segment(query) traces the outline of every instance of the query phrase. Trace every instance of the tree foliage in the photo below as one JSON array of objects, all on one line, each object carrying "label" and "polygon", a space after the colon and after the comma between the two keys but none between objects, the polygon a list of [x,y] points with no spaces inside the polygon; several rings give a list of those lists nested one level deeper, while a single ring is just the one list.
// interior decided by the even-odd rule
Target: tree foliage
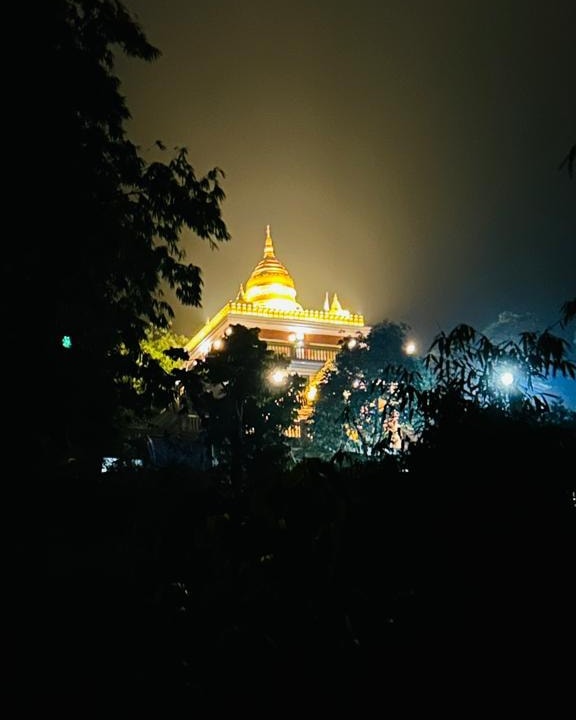
[{"label": "tree foliage", "polygon": [[[217,167],[198,177],[184,147],[167,154],[166,161],[147,162],[125,133],[125,122],[131,117],[115,69],[115,52],[152,62],[160,55],[120,1],[114,0],[54,0],[36,5],[34,51],[39,63],[33,64],[36,88],[50,88],[50,101],[43,105],[33,141],[45,171],[34,195],[34,214],[39,224],[21,241],[11,243],[6,251],[4,280],[7,292],[17,298],[24,288],[28,304],[42,314],[35,326],[34,351],[26,353],[20,368],[19,405],[50,410],[51,423],[42,423],[29,435],[40,456],[61,459],[86,452],[98,454],[110,441],[117,409],[142,402],[141,391],[137,398],[133,387],[151,387],[155,362],[142,362],[141,344],[149,327],[167,328],[174,313],[162,290],[169,286],[182,304],[200,305],[202,281],[200,268],[186,261],[180,238],[186,229],[213,245],[230,238],[221,213],[223,172]],[[16,335],[20,319],[15,312],[9,330]],[[63,348],[60,341],[64,335],[71,337],[71,348]],[[41,378],[37,373],[39,357],[43,371]]]},{"label": "tree foliage", "polygon": [[574,178],[574,170],[576,163],[576,144],[571,146],[571,147],[566,156],[559,165],[559,169],[562,170],[565,166],[567,169],[567,171],[570,178]]},{"label": "tree foliage", "polygon": [[448,333],[441,332],[436,336],[424,361],[433,381],[431,387],[419,394],[419,404],[424,423],[418,445],[411,448],[410,467],[415,470],[437,471],[451,474],[456,471],[467,472],[472,468],[494,477],[498,474],[533,472],[564,468],[566,460],[574,450],[575,415],[563,410],[558,398],[549,392],[546,382],[550,377],[561,376],[573,381],[576,377],[576,366],[568,357],[569,343],[549,331],[521,333],[520,338],[494,342],[468,325],[460,324]]},{"label": "tree foliage", "polygon": [[561,325],[564,327],[568,325],[576,319],[576,297],[569,300],[565,301],[561,307]]},{"label": "tree foliage", "polygon": [[[434,386],[429,394],[433,396],[446,395],[456,392],[464,402],[470,402],[481,408],[496,407],[506,410],[519,409],[538,412],[549,409],[550,397],[538,384],[551,376],[576,377],[576,366],[567,356],[569,345],[566,340],[546,330],[542,332],[522,332],[518,341],[512,339],[494,343],[485,335],[464,324],[456,326],[449,334],[442,332],[436,336],[425,359],[426,366],[434,378]],[[434,414],[427,413],[428,423],[434,422]]]},{"label": "tree foliage", "polygon": [[167,373],[171,373],[173,370],[182,369],[185,361],[182,357],[175,357],[178,353],[171,352],[175,350],[183,349],[189,340],[186,336],[176,333],[169,329],[163,329],[151,327],[146,331],[145,337],[141,342],[141,348],[144,353],[151,358]]},{"label": "tree foliage", "polygon": [[352,453],[365,458],[375,458],[399,449],[403,441],[413,434],[418,419],[414,412],[417,390],[424,381],[421,366],[417,358],[406,353],[406,346],[409,328],[406,324],[385,321],[373,327],[368,337],[360,336],[345,339],[331,369],[319,387],[319,399],[315,406],[313,417],[311,452],[326,459],[338,453]]},{"label": "tree foliage", "polygon": [[439,332],[422,360],[405,355],[404,350],[407,329],[405,325],[386,322],[375,326],[367,338],[359,337],[345,343],[320,389],[320,396],[313,413],[311,454],[324,458],[340,458],[349,455],[357,459],[380,460],[396,456],[395,469],[421,470],[435,468],[451,472],[461,463],[464,468],[472,461],[477,468],[496,459],[487,447],[507,443],[510,466],[521,467],[525,442],[538,448],[541,463],[556,453],[555,462],[574,446],[575,416],[551,390],[551,380],[557,377],[573,382],[576,377],[576,366],[571,358],[569,342],[548,330],[523,332],[517,337],[494,341],[466,324],[458,325],[449,333]]},{"label": "tree foliage", "polygon": [[127,438],[141,433],[142,429],[153,425],[168,412],[174,413],[178,406],[179,389],[174,372],[184,368],[187,356],[184,347],[188,341],[186,337],[175,333],[169,329],[149,326],[140,344],[141,351],[138,363],[139,375],[126,375],[121,384],[131,387],[134,394],[129,403],[118,408],[118,416],[122,418],[121,424],[122,428],[121,437]]},{"label": "tree foliage", "polygon": [[268,350],[265,342],[259,339],[259,329],[233,324],[218,345],[189,370],[180,374],[191,404],[200,416],[207,433],[207,438],[215,450],[218,463],[228,471],[237,489],[241,489],[248,468],[253,469],[260,462],[271,464],[285,461],[290,448],[285,433],[297,420],[300,398],[305,382],[300,376],[288,373],[289,359]]}]

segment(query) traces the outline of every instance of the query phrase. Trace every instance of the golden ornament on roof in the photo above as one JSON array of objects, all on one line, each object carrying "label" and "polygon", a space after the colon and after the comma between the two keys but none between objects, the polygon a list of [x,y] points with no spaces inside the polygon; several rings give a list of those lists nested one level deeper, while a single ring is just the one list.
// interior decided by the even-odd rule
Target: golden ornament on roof
[{"label": "golden ornament on roof", "polygon": [[254,269],[243,290],[243,297],[245,302],[268,308],[287,311],[294,310],[302,310],[302,306],[296,301],[296,291],[294,282],[287,269],[275,256],[269,225],[267,225],[264,252],[264,256]]}]

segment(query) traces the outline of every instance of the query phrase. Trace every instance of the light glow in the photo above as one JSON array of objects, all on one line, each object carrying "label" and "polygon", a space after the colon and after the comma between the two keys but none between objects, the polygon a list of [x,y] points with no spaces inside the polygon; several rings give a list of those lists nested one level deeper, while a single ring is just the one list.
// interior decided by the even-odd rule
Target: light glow
[{"label": "light glow", "polygon": [[247,287],[245,294],[245,298],[248,303],[253,303],[264,306],[271,309],[286,310],[302,310],[301,306],[296,301],[296,290],[292,287],[276,282]]},{"label": "light glow", "polygon": [[316,398],[318,393],[318,389],[315,385],[311,385],[313,386],[310,386],[307,392],[306,397],[309,402],[313,402]]},{"label": "light glow", "polygon": [[287,373],[286,370],[281,369],[277,369],[272,371],[270,375],[270,381],[275,385],[280,385],[284,383],[287,377]]}]

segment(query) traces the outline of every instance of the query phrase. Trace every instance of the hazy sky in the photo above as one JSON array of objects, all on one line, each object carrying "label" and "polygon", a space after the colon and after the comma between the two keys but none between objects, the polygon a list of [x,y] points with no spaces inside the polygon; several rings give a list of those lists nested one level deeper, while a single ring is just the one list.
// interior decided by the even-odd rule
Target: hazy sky
[{"label": "hazy sky", "polygon": [[321,309],[325,293],[336,291],[343,305],[373,323],[386,319],[407,322],[426,344],[436,332],[466,321],[481,330],[503,311],[536,313],[546,321],[557,317],[560,304],[576,294],[576,179],[557,169],[576,139],[576,2],[572,0],[355,0],[308,0],[199,3],[192,0],[124,0],[162,56],[155,63],[121,59],[116,66],[133,118],[126,129],[144,153],[158,138],[170,147],[187,146],[190,161],[200,176],[216,165],[225,171],[223,215],[233,239],[215,251],[191,238],[187,259],[203,268],[203,308],[179,310],[175,329],[191,336],[204,320],[232,298],[262,256],[266,225],[270,223],[276,252],[294,278],[301,305]]}]

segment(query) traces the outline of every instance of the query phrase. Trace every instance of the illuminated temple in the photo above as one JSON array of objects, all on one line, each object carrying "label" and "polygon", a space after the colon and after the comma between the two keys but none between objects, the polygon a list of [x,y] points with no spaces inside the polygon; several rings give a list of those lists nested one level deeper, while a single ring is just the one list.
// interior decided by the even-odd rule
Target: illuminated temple
[{"label": "illuminated temple", "polygon": [[307,397],[311,402],[315,394],[315,387],[339,350],[341,340],[359,333],[366,335],[371,329],[365,325],[363,315],[352,313],[341,305],[335,292],[331,300],[326,292],[322,309],[305,309],[298,303],[295,283],[287,269],[276,256],[269,226],[267,225],[263,256],[256,266],[245,284],[241,285],[235,300],[227,302],[214,317],[207,322],[186,345],[191,361],[202,357],[219,343],[233,324],[260,329],[259,338],[267,344],[268,349],[290,358],[289,371],[308,378]]}]

